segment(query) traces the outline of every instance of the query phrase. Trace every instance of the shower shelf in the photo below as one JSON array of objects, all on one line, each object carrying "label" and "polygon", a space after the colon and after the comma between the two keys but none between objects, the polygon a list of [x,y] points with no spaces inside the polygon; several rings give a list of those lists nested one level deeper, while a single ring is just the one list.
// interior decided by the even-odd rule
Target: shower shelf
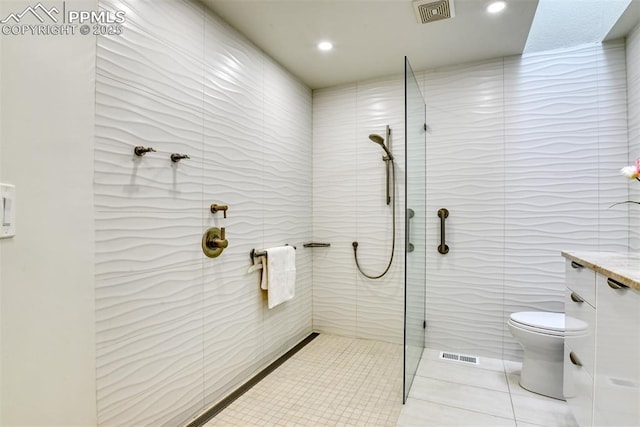
[{"label": "shower shelf", "polygon": [[320,243],[313,242],[309,243],[303,244],[303,247],[307,248],[324,247],[329,247],[332,245],[329,243]]}]

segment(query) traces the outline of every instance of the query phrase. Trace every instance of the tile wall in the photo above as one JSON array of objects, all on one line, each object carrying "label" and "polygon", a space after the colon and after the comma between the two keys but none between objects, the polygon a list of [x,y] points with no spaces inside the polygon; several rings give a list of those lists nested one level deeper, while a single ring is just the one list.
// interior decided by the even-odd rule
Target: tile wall
[{"label": "tile wall", "polygon": [[[636,159],[640,158],[640,24],[627,37],[626,51],[627,61],[628,108],[629,164],[633,164]],[[640,250],[640,206],[636,205],[628,205],[630,220],[630,247],[634,250]],[[640,201],[640,183],[636,182],[629,182],[629,200]]]},{"label": "tile wall", "polygon": [[[99,2],[102,8],[126,10],[126,30],[121,36],[99,37],[97,50],[94,206],[96,236],[96,311],[98,420],[103,425],[177,425],[214,403],[312,331],[311,251],[301,245],[311,239],[312,196],[311,153],[311,91],[196,1],[147,2],[108,0]],[[256,273],[248,274],[250,250],[286,244],[296,245],[296,298],[269,311]],[[203,231],[212,226],[225,227],[229,246],[218,259],[205,258],[200,247]],[[139,158],[131,154],[136,145],[151,146],[157,151]],[[209,212],[211,203],[230,205],[227,217]],[[169,160],[170,153],[184,153],[191,157],[174,164]]]},{"label": "tile wall", "polygon": [[[351,337],[373,339],[402,344],[403,330],[404,279],[403,273],[404,257],[404,82],[400,79],[392,77],[313,91],[313,240],[331,243],[331,247],[314,249],[313,268],[313,325],[315,331]],[[352,241],[359,241],[358,261],[368,275],[379,275],[387,266],[392,245],[392,208],[385,203],[385,173],[382,148],[369,140],[369,134],[384,135],[386,125],[390,126],[392,133],[391,149],[395,158],[397,184],[396,217],[397,234],[394,260],[389,273],[379,280],[368,280],[357,271],[354,259]]]},{"label": "tile wall", "polygon": [[627,246],[627,209],[608,208],[611,204],[626,197],[626,183],[619,179],[618,170],[627,158],[625,61],[624,42],[602,45],[591,45],[424,72],[424,90],[427,101],[427,118],[430,128],[427,137],[427,220],[432,210],[434,220],[427,225],[427,241],[440,239],[435,213],[439,207],[448,207],[450,214],[447,224],[450,253],[444,256],[427,250],[427,347],[513,360],[520,358],[521,350],[505,326],[510,313],[524,310],[563,311],[564,264],[559,252],[563,250],[624,250]]},{"label": "tile wall", "polygon": [[[561,250],[624,250],[627,246],[627,209],[608,208],[613,203],[626,198],[627,186],[618,176],[619,166],[627,163],[625,45],[623,41],[602,45],[591,45],[521,57],[511,57],[420,72],[416,74],[427,102],[427,347],[513,360],[522,357],[520,348],[505,326],[510,313],[522,310],[562,311],[564,270]],[[390,121],[403,121],[392,112],[402,112],[402,78],[396,77],[314,91],[314,214],[314,237],[321,238],[357,227],[358,233],[376,237],[375,221],[365,228],[358,204],[381,197],[381,176],[362,181],[360,168],[375,166],[376,149],[368,143],[366,134]],[[361,287],[370,283],[357,276],[350,257],[350,239],[345,238],[326,257],[326,265],[314,258],[314,325],[318,330],[361,337],[366,313],[360,306],[379,306],[380,317],[395,320],[386,324],[390,341],[395,335],[388,326],[402,327],[402,306],[381,292],[377,295],[360,292]],[[437,210],[443,206],[451,211],[446,223],[449,254],[443,256],[435,250],[440,240]],[[345,206],[346,220],[338,223],[321,205],[328,202]],[[376,114],[370,107],[387,103],[386,113]],[[400,277],[389,289],[402,288]]]}]

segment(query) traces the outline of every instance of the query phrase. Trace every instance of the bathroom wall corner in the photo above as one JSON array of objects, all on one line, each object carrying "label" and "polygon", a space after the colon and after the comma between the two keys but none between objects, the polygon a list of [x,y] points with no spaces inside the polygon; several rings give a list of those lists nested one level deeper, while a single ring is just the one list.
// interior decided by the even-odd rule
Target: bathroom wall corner
[{"label": "bathroom wall corner", "polygon": [[[6,425],[3,421],[3,399],[2,386],[3,382],[2,373],[3,360],[2,332],[1,325],[0,328],[0,425]],[[2,103],[0,99],[0,183],[3,179],[2,170],[2,130],[3,128]],[[3,287],[2,282],[2,244],[0,240],[0,322],[2,319],[2,291]],[[2,87],[2,52],[3,38],[0,38],[0,90]],[[4,11],[4,3],[0,2],[0,16],[4,16],[3,9]]]},{"label": "bathroom wall corner", "polygon": [[[0,274],[1,290],[0,308],[2,425],[96,425],[94,288],[93,283],[94,250],[93,213],[93,150],[96,40],[94,36],[74,35],[2,35],[0,61],[1,77],[0,180],[16,186],[17,235],[1,242]],[[98,10],[97,0],[66,0],[66,10]],[[3,2],[1,13],[19,12],[34,3],[26,0]]]},{"label": "bathroom wall corner", "polygon": [[[638,24],[632,32],[627,36],[626,43],[626,67],[627,89],[627,114],[629,161],[630,165],[635,159],[640,158],[640,24]],[[630,250],[636,251],[640,250],[638,239],[640,231],[640,210],[635,206],[628,206],[629,212],[629,244]],[[628,200],[638,200],[640,197],[640,187],[630,182]]]}]

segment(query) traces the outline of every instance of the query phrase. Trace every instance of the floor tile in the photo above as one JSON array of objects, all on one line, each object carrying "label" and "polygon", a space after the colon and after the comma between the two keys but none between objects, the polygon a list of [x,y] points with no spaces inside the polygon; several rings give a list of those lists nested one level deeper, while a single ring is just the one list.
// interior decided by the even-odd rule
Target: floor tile
[{"label": "floor tile", "polygon": [[[485,357],[478,357],[479,361],[479,365],[468,365],[482,369],[495,371],[504,372],[504,364],[502,360]],[[422,360],[427,360],[440,361],[444,363],[455,365],[460,365],[460,362],[441,359],[440,356],[441,351],[436,349],[425,348],[423,354]]]},{"label": "floor tile", "polygon": [[506,374],[509,388],[511,394],[528,396],[536,394],[522,387],[521,387],[519,383],[520,379],[520,373],[512,373],[510,374]]},{"label": "floor tile", "polygon": [[547,427],[578,427],[578,426],[565,401],[563,401],[538,395],[534,393],[529,393],[529,395],[515,394],[511,394],[516,420],[526,423],[535,424]]},{"label": "floor tile", "polygon": [[416,375],[447,381],[504,392],[509,392],[505,372],[482,369],[473,365],[466,365],[458,363],[436,361],[432,360],[423,360],[419,366]]},{"label": "floor tile", "polygon": [[506,418],[513,418],[513,412],[509,393],[501,392],[434,379],[416,376],[411,390],[409,396],[418,399],[469,410],[488,414]]},{"label": "floor tile", "polygon": [[402,349],[399,345],[322,334],[210,421],[206,426],[419,426],[442,426],[577,427],[576,423],[565,402],[537,395],[521,388],[519,384],[521,363],[480,357],[481,366],[467,365],[439,359],[439,351],[432,349],[425,350],[406,405],[402,406]]},{"label": "floor tile", "polygon": [[508,360],[504,360],[503,363],[504,365],[504,369],[507,374],[514,373],[516,373],[520,374],[522,366],[521,362],[512,361]]},{"label": "floor tile", "polygon": [[503,418],[444,405],[421,400],[417,399],[409,398],[404,407],[398,421],[397,426],[406,427],[452,426],[497,427],[515,427],[516,425],[513,418]]},{"label": "floor tile", "polygon": [[517,425],[517,427],[545,427],[538,424],[532,424],[520,421],[516,421]]}]

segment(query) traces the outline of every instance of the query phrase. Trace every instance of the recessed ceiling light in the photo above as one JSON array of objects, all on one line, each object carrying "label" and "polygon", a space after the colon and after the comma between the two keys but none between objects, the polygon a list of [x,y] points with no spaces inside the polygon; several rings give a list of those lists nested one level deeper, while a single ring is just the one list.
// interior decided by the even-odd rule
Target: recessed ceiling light
[{"label": "recessed ceiling light", "polygon": [[506,1],[495,1],[488,5],[487,10],[487,12],[495,14],[500,12],[505,9],[506,5]]},{"label": "recessed ceiling light", "polygon": [[332,43],[327,41],[323,41],[323,42],[318,43],[318,49],[322,50],[323,51],[328,51],[332,49],[333,48],[333,44]]}]

